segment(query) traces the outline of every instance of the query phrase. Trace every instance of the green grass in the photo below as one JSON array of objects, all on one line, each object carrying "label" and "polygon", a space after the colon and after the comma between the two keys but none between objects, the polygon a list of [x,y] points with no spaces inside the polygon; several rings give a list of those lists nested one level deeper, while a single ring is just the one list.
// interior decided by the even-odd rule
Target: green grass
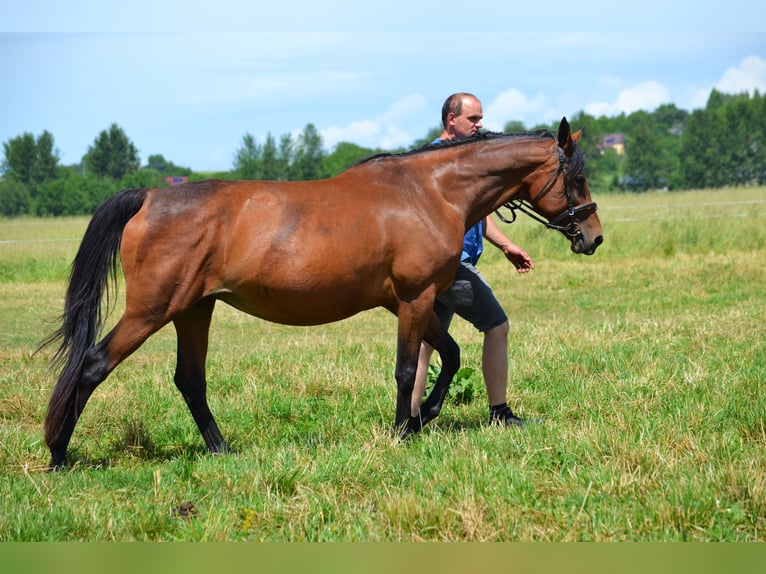
[{"label": "green grass", "polygon": [[[67,269],[86,223],[85,219],[0,221],[0,446],[0,540],[383,541],[597,541],[766,540],[766,350],[763,321],[766,316],[766,189],[756,189],[598,197],[606,241],[593,258],[572,255],[561,236],[523,218],[505,230],[536,259],[536,271],[520,276],[490,247],[480,265],[511,317],[509,404],[523,415],[540,418],[542,423],[520,432],[487,427],[486,395],[481,384],[472,401],[449,404],[421,434],[401,444],[393,438],[395,318],[379,309],[324,327],[298,328],[265,323],[219,304],[214,317],[208,366],[211,407],[235,454],[210,457],[172,380],[175,341],[171,327],[160,331],[98,388],[81,419],[70,446],[71,470],[53,475],[44,472],[49,457],[40,429],[54,376],[45,366],[50,353],[31,354],[60,311]],[[481,339],[470,326],[456,319],[452,332],[463,348],[463,366],[480,370]]]}]

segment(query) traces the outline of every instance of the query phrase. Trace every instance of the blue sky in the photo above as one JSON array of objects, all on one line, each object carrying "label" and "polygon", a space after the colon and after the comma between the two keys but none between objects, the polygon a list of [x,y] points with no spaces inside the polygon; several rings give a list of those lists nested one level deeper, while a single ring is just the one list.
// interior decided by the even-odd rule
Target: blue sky
[{"label": "blue sky", "polygon": [[282,2],[267,8],[245,0],[165,2],[141,0],[111,4],[103,1],[0,0],[0,143],[22,134],[52,132],[63,164],[77,163],[100,132],[116,122],[138,148],[143,162],[153,153],[198,171],[229,170],[245,132],[258,139],[300,131],[309,122],[318,127],[328,151],[339,141],[350,141],[366,147],[406,147],[438,125],[441,103],[450,92],[471,91],[483,100],[486,128],[501,129],[508,120],[519,120],[529,127],[586,111],[595,115],[614,115],[671,103],[688,110],[703,107],[712,87],[730,93],[766,89],[766,10],[761,3],[733,0],[715,9],[653,0],[638,2],[565,2],[554,0],[521,7],[509,2],[379,1]]}]

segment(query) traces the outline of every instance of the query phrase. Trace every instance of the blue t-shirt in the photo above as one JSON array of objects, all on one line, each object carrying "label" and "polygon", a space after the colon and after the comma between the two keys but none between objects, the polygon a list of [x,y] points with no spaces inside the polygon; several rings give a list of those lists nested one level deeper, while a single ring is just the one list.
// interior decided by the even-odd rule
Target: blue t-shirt
[{"label": "blue t-shirt", "polygon": [[461,256],[461,261],[470,260],[471,264],[476,265],[483,250],[483,220],[481,220],[475,225],[468,229],[464,237],[463,249]]},{"label": "blue t-shirt", "polygon": [[[476,265],[483,250],[483,220],[480,220],[477,224],[467,230],[465,235],[461,257],[461,261],[469,260],[472,265]],[[436,138],[431,144],[441,143],[441,138]]]}]

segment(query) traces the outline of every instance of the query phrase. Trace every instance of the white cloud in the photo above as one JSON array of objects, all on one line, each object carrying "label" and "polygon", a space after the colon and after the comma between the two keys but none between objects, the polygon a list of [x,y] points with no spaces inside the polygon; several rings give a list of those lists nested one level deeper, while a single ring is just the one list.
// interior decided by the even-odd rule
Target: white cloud
[{"label": "white cloud", "polygon": [[485,128],[492,131],[501,131],[508,121],[517,120],[527,123],[534,116],[539,116],[546,106],[545,96],[541,93],[529,100],[521,91],[512,88],[500,93],[484,110],[485,121],[483,123]]},{"label": "white cloud", "polygon": [[614,115],[624,112],[628,114],[639,109],[651,111],[661,104],[673,101],[677,106],[689,110],[705,108],[712,88],[727,94],[736,94],[747,92],[751,94],[756,90],[762,93],[766,92],[766,60],[756,55],[750,55],[742,60],[739,66],[727,68],[720,80],[713,85],[686,91],[689,93],[678,93],[671,98],[667,89],[657,82],[645,82],[633,88],[622,90],[614,103],[594,102],[586,106],[586,111],[593,115]]},{"label": "white cloud", "polygon": [[607,102],[593,102],[585,105],[585,111],[594,116],[613,116],[622,113],[629,114],[639,110],[652,111],[662,104],[671,102],[670,92],[665,86],[655,81],[648,81],[640,83],[633,87],[624,89],[619,92],[615,101],[611,103]]},{"label": "white cloud", "polygon": [[727,69],[720,81],[715,86],[720,92],[737,94],[738,93],[747,92],[751,93],[756,89],[763,93],[766,89],[766,60],[754,55],[745,58],[739,66]]},{"label": "white cloud", "polygon": [[721,92],[729,94],[739,94],[745,92],[752,94],[756,89],[763,94],[766,90],[766,60],[752,54],[741,61],[740,66],[728,68],[719,81],[712,86],[697,89],[690,98],[689,109],[702,109],[706,106],[711,90],[714,88]]},{"label": "white cloud", "polygon": [[352,142],[364,147],[390,149],[411,145],[413,141],[422,136],[430,123],[424,120],[431,111],[425,98],[417,93],[394,102],[383,114],[372,119],[364,120],[355,120],[344,126],[333,125],[320,130],[325,147],[331,150],[338,143],[343,141]]}]

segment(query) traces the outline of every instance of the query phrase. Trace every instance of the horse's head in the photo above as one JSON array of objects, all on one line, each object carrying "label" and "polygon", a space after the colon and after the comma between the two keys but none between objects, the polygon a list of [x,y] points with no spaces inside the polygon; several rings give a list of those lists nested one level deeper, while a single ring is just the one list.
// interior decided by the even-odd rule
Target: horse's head
[{"label": "horse's head", "polygon": [[547,217],[549,221],[543,223],[550,228],[561,231],[571,242],[571,251],[591,256],[603,241],[602,228],[597,213],[596,203],[592,201],[588,181],[583,171],[584,159],[582,150],[576,145],[583,132],[584,128],[573,134],[565,116],[560,123],[558,133],[557,166],[553,174],[548,176],[541,175],[541,186],[533,185],[530,191],[530,201],[535,211]]}]

